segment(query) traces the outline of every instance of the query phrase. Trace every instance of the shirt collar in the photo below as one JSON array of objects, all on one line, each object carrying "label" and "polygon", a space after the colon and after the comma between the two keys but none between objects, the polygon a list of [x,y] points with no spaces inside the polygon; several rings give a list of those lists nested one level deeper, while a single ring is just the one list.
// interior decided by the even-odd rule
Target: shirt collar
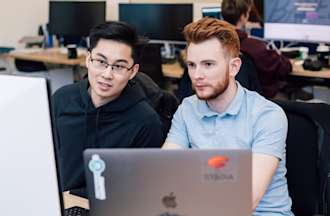
[{"label": "shirt collar", "polygon": [[234,116],[238,114],[240,110],[241,106],[243,102],[244,90],[242,86],[237,82],[237,91],[235,96],[233,100],[228,107],[224,112],[220,114],[211,110],[208,105],[206,101],[198,99],[197,108],[197,113],[200,119],[204,118],[205,117],[219,116],[224,117],[222,116],[230,115]]}]

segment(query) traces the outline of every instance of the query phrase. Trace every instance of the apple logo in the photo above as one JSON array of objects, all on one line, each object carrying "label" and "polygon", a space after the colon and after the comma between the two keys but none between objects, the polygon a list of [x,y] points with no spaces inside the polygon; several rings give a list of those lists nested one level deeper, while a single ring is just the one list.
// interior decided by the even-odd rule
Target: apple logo
[{"label": "apple logo", "polygon": [[172,191],[169,195],[165,196],[162,198],[162,202],[166,208],[175,208],[177,207],[176,198],[177,197],[175,197],[173,192]]}]

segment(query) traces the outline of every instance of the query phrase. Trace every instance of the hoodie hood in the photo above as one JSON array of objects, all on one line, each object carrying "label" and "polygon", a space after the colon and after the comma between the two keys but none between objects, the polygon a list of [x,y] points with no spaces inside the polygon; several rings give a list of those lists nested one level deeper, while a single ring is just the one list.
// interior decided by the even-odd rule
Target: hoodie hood
[{"label": "hoodie hood", "polygon": [[128,109],[129,109],[136,104],[145,99],[145,95],[141,88],[137,85],[136,85],[135,81],[131,80],[124,89],[119,97],[97,108],[95,107],[93,103],[90,95],[87,89],[91,86],[90,85],[87,79],[85,79],[81,82],[79,87],[83,105],[85,107],[86,112],[94,111],[102,108],[102,112],[107,112],[111,113],[116,112],[122,112]]}]

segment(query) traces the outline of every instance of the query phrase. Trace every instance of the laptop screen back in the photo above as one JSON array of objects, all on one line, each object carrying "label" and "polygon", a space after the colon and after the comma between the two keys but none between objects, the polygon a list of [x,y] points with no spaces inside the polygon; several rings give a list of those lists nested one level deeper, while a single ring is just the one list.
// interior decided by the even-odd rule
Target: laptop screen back
[{"label": "laptop screen back", "polygon": [[61,216],[61,211],[60,194],[58,185],[51,124],[50,113],[46,80],[42,78],[13,76],[7,75],[0,75],[0,157],[0,209],[1,215],[22,216]]},{"label": "laptop screen back", "polygon": [[190,216],[213,215],[240,216],[251,215],[251,193],[251,152],[243,150],[191,150],[131,149],[90,149],[85,152],[85,171],[87,180],[91,212],[91,216],[103,216],[110,215],[123,216],[132,215],[155,216]]}]

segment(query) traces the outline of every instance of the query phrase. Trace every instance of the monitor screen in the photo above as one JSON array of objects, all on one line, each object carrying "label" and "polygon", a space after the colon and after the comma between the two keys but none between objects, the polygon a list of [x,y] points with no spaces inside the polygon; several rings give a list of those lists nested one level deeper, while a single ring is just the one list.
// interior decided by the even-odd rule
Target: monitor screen
[{"label": "monitor screen", "polygon": [[221,11],[221,7],[205,7],[203,8],[202,9],[202,16],[205,17],[209,17],[213,18],[222,19]]},{"label": "monitor screen", "polygon": [[330,5],[330,1],[320,0],[277,0],[275,1],[269,1],[265,2],[265,38],[270,39],[301,41],[314,42],[330,42]]},{"label": "monitor screen", "polygon": [[1,133],[0,140],[0,156],[1,160],[0,167],[1,177],[0,192],[0,211],[2,215],[6,215],[17,216],[21,215],[28,216],[42,216],[46,214],[50,216],[57,216],[61,215],[61,207],[60,202],[61,196],[55,157],[55,151],[52,134],[51,115],[46,80],[38,77],[28,77],[8,75],[0,75],[0,92],[2,92],[0,99],[0,129]]},{"label": "monitor screen", "polygon": [[51,34],[63,36],[88,36],[91,28],[101,23],[105,22],[106,12],[106,1],[50,1],[49,8],[49,30]]},{"label": "monitor screen", "polygon": [[127,23],[136,28],[139,35],[147,37],[153,40],[176,41],[184,41],[184,38],[182,34],[182,31],[185,25],[193,21],[193,4],[119,4],[119,20]]}]

